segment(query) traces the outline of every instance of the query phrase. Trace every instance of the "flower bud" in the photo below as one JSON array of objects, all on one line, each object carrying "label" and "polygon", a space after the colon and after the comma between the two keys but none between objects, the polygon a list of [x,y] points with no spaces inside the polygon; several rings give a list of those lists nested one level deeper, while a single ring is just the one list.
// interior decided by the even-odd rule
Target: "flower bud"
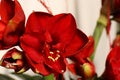
[{"label": "flower bud", "polygon": [[0,65],[9,69],[14,69],[15,71],[15,72],[19,73],[24,72],[29,69],[29,67],[26,63],[26,61],[24,57],[23,52],[17,50],[17,49],[14,48],[10,50],[3,56],[1,62],[0,60]]},{"label": "flower bud", "polygon": [[94,64],[88,63],[84,63],[82,66],[83,71],[85,79],[86,78],[90,78],[94,76],[95,74],[95,69],[93,65]]}]

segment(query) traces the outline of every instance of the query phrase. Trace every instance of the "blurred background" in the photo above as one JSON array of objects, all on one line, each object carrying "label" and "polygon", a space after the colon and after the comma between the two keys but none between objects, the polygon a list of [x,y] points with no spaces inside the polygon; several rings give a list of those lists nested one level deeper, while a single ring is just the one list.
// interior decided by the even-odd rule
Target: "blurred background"
[{"label": "blurred background", "polygon": [[[99,16],[101,5],[101,0],[43,0],[50,9],[54,15],[61,13],[69,13],[73,14],[74,18],[75,17],[77,25],[78,28],[80,29],[88,36],[92,35],[95,27],[96,25],[97,20]],[[96,65],[96,70],[98,75],[101,75],[102,71],[103,73],[106,57],[110,49],[109,46],[109,41],[107,37],[106,32],[104,31],[100,40],[100,44],[99,42],[95,57],[94,61],[95,67]],[[40,11],[47,12],[47,11],[43,6],[38,0],[18,0],[23,8],[23,9],[25,13],[27,19],[29,15],[29,14],[34,11]],[[111,43],[112,41],[113,40],[116,33],[114,32],[116,31],[115,27],[111,27],[112,31],[110,32],[111,38]],[[9,74],[9,70],[2,67],[0,67],[0,73],[2,73]],[[2,51],[0,51],[0,58],[5,54],[6,50]],[[28,74],[33,74],[32,71],[27,71],[29,72],[25,72]],[[116,24],[115,22],[111,22],[113,23],[112,26],[115,26]]]}]

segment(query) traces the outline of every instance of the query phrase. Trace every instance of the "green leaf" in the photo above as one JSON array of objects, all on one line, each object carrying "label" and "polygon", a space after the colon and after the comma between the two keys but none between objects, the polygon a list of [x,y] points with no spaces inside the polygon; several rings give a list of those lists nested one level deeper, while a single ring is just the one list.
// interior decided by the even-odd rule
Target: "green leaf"
[{"label": "green leaf", "polygon": [[23,74],[11,73],[19,77],[20,78],[24,79],[25,80],[43,80],[43,77],[38,75],[37,76],[33,76],[25,74]]},{"label": "green leaf", "polygon": [[16,80],[14,79],[9,76],[5,74],[0,74],[0,80]]},{"label": "green leaf", "polygon": [[44,80],[54,80],[54,76],[55,75],[51,74],[47,76],[44,76]]},{"label": "green leaf", "polygon": [[32,76],[33,80],[44,80],[44,78],[39,76],[33,76],[33,78]]}]

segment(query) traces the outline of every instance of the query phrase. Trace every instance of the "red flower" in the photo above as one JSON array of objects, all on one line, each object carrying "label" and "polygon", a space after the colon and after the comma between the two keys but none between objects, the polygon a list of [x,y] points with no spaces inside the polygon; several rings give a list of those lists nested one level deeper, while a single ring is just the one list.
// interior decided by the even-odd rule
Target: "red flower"
[{"label": "red flower", "polygon": [[120,22],[120,0],[102,0],[102,12],[105,14],[109,16],[112,15],[114,17],[112,18]]},{"label": "red flower", "polygon": [[112,20],[116,20],[116,21],[120,22],[120,0],[102,0],[102,6],[101,11],[102,15],[106,16],[107,20],[107,25],[106,29],[108,34],[109,34],[111,22],[110,16],[112,16]]},{"label": "red flower", "polygon": [[0,18],[1,16],[0,25],[0,49],[4,49],[9,48],[17,44],[20,36],[23,34],[24,30],[25,16],[23,11],[20,5],[17,0],[1,0],[0,5]]},{"label": "red flower", "polygon": [[41,12],[33,12],[29,17],[26,25],[26,29],[25,33],[21,38],[21,46],[24,51],[29,63],[30,63],[31,67],[34,72],[37,72],[44,75],[47,75],[53,72],[62,73],[65,71],[66,67],[64,60],[66,56],[67,57],[68,57],[73,55],[79,52],[82,47],[87,43],[88,39],[86,36],[86,35],[76,28],[76,24],[74,19],[72,15],[70,14],[62,14],[56,15],[54,16],[47,13]]},{"label": "red flower", "polygon": [[[106,62],[106,67],[104,72],[101,77],[102,78],[105,80],[120,80],[120,36],[117,36],[117,37],[114,43],[113,47],[108,56]],[[119,41],[119,42],[118,43],[118,41]]]},{"label": "red flower", "polygon": [[9,50],[2,58],[0,62],[0,65],[9,69],[14,69],[15,71],[15,72],[19,73],[24,72],[29,69],[29,65],[27,64],[24,54],[23,56],[23,52],[16,50],[18,49],[12,48],[14,49]]},{"label": "red flower", "polygon": [[119,22],[120,22],[120,0],[113,0],[111,4],[112,4],[111,9],[112,10],[111,15],[113,15],[113,19]]},{"label": "red flower", "polygon": [[[80,52],[72,56],[71,57],[72,60],[81,64],[85,63],[87,58],[91,56],[91,55],[94,50],[94,40],[92,36],[90,36],[89,39],[88,43],[82,48],[81,48]],[[85,60],[85,61],[84,62],[84,60]]]},{"label": "red flower", "polygon": [[81,49],[79,53],[72,56],[71,57],[71,58],[74,62],[70,64],[68,64],[68,68],[72,73],[76,75],[76,74],[80,76],[81,76],[82,80],[86,80],[93,77],[95,74],[95,67],[91,60],[89,58],[93,52],[94,50],[94,41],[92,37],[89,37],[89,40],[87,44],[82,48]]},{"label": "red flower", "polygon": [[88,58],[87,59],[83,61],[86,61],[82,64],[78,64],[80,63],[75,62],[68,64],[67,65],[68,68],[73,74],[78,75],[80,76],[81,80],[89,80],[90,79],[91,80],[95,75],[95,67],[92,61]]}]

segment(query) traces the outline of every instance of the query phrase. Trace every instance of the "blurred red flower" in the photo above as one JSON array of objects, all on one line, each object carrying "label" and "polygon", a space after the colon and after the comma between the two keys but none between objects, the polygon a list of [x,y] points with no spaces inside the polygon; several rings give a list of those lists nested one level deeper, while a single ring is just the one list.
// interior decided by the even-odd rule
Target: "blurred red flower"
[{"label": "blurred red flower", "polygon": [[23,34],[24,30],[25,16],[23,11],[20,5],[17,0],[1,0],[0,5],[0,18],[1,16],[0,23],[0,49],[4,49],[9,48],[17,44],[20,36]]},{"label": "blurred red flower", "polygon": [[120,35],[118,35],[114,42],[113,47],[108,56],[106,62],[106,67],[104,72],[101,77],[102,78],[104,79],[102,80],[120,80]]},{"label": "blurred red flower", "polygon": [[33,71],[44,75],[47,75],[51,73],[62,73],[66,70],[66,66],[65,61],[64,61],[66,57],[69,57],[79,52],[82,47],[88,42],[88,39],[86,35],[82,32],[76,28],[76,24],[74,18],[71,14],[64,14],[66,13],[56,15],[54,16],[50,14],[42,12],[33,12],[29,17],[26,25],[26,29],[25,33],[21,38],[21,47],[23,50],[24,51],[29,63],[30,64]]},{"label": "blurred red flower", "polygon": [[[102,6],[101,11],[102,15],[106,16],[107,20],[107,24],[106,30],[108,34],[109,34],[111,22],[111,20],[114,20],[120,22],[120,0],[102,0]],[[103,17],[102,19],[105,23],[106,21],[104,21]],[[111,16],[112,16],[112,17],[111,18]]]},{"label": "blurred red flower", "polygon": [[81,76],[81,78],[82,80],[86,80],[92,78],[94,75],[95,77],[95,67],[93,63],[90,59],[89,57],[90,57],[94,50],[94,41],[92,37],[90,35],[88,43],[82,48],[81,49],[79,53],[72,56],[71,55],[71,60],[73,60],[73,63],[69,64],[68,62],[68,66],[67,64],[69,70],[74,74],[77,75]]},{"label": "blurred red flower", "polygon": [[113,16],[112,20],[113,19],[120,22],[120,0],[102,0],[102,12],[110,17],[111,14]]}]

